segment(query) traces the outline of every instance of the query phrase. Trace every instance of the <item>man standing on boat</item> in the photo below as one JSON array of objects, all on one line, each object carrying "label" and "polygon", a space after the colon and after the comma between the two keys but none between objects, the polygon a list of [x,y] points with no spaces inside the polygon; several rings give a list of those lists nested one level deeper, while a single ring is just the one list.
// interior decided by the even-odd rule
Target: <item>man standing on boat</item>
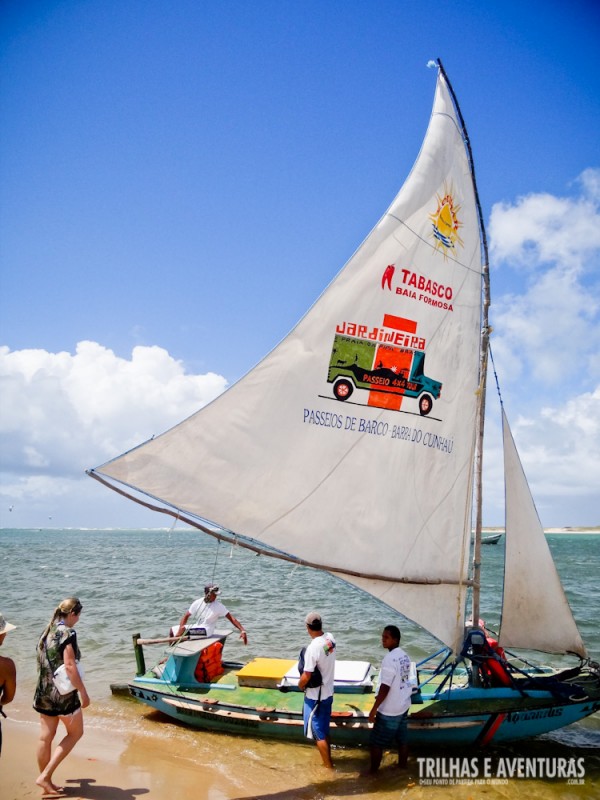
[{"label": "man standing on boat", "polygon": [[192,623],[187,627],[192,627],[199,632],[203,632],[207,636],[212,636],[218,620],[223,617],[229,620],[240,632],[240,638],[247,645],[247,635],[243,626],[217,598],[219,587],[215,585],[204,586],[204,597],[195,600],[181,618],[176,635],[181,636],[185,632],[188,621],[191,617]]},{"label": "man standing on boat", "polygon": [[[312,640],[304,652],[304,668],[300,676],[298,687],[305,692],[303,711],[305,736],[309,739],[313,738],[326,768],[333,769],[329,732],[333,698],[336,641],[330,633],[323,633],[321,615],[314,610],[307,615],[305,620],[307,631]],[[320,672],[320,684],[316,674]]]},{"label": "man standing on boat", "polygon": [[399,647],[401,635],[399,628],[394,625],[387,625],[382,632],[382,646],[389,651],[382,661],[376,698],[369,715],[369,721],[375,723],[371,732],[370,749],[370,773],[375,773],[379,768],[384,750],[396,747],[398,754],[398,767],[406,767],[408,755],[407,738],[407,715],[411,703],[412,687],[410,681],[410,660],[406,653]]}]

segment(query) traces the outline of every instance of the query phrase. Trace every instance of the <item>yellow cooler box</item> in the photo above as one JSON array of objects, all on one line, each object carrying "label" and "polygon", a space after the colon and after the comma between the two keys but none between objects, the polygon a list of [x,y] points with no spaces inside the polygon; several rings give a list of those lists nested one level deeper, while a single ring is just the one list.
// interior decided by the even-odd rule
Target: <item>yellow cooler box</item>
[{"label": "yellow cooler box", "polygon": [[255,658],[243,667],[237,674],[239,685],[248,687],[277,689],[287,672],[293,667],[297,665],[296,660],[269,658]]}]

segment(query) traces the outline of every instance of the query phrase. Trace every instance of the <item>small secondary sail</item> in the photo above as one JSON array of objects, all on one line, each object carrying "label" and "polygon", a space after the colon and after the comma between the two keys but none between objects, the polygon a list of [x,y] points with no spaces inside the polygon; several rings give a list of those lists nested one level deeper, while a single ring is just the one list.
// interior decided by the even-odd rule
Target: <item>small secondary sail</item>
[{"label": "small secondary sail", "polygon": [[468,572],[474,444],[479,370],[482,256],[474,183],[461,124],[444,76],[440,71],[430,123],[419,156],[399,194],[358,250],[292,332],[246,376],[206,407],[171,430],[90,472],[132,495],[139,491],[183,513],[207,520],[337,574],[384,601],[455,649],[462,640]]},{"label": "small secondary sail", "polygon": [[576,653],[582,657],[586,657],[586,650],[578,630],[556,569],[505,414],[502,410],[506,504],[505,560],[504,597],[499,642],[505,647],[523,648],[551,653]]}]

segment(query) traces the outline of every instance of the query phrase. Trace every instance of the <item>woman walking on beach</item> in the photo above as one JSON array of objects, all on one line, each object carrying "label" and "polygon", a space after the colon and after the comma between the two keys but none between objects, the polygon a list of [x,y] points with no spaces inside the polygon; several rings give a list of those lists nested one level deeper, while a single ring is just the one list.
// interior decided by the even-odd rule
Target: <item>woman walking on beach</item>
[{"label": "woman walking on beach", "polygon": [[[60,796],[60,788],[53,783],[52,778],[55,769],[65,758],[83,735],[84,727],[82,709],[90,705],[90,699],[77,665],[80,656],[75,629],[83,607],[78,598],[72,597],[64,600],[59,604],[38,643],[37,653],[39,676],[34,698],[34,708],[40,715],[41,729],[37,757],[40,774],[36,781],[45,796]],[[60,693],[53,682],[54,673],[63,665],[74,689],[65,694]],[[52,753],[52,743],[57,732],[59,721],[65,726],[66,734]]]}]

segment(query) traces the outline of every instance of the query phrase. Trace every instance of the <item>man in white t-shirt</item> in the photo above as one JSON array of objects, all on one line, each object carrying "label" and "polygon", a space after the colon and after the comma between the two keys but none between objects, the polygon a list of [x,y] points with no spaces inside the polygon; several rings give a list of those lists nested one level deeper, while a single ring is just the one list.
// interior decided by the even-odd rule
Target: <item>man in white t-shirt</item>
[{"label": "man in white t-shirt", "polygon": [[376,698],[369,715],[369,720],[374,723],[370,741],[370,773],[375,773],[379,768],[384,750],[394,748],[398,750],[398,767],[406,767],[408,755],[407,736],[407,722],[408,710],[411,704],[412,686],[410,682],[410,660],[406,653],[399,647],[401,635],[399,628],[393,624],[384,628],[382,635],[382,646],[389,651],[382,661]]},{"label": "man in white t-shirt", "polygon": [[181,637],[187,628],[193,628],[204,632],[206,636],[212,636],[218,620],[223,617],[229,620],[240,632],[240,637],[247,645],[247,633],[242,625],[217,598],[219,587],[214,585],[204,586],[204,597],[194,601],[181,618],[176,635]]},{"label": "man in white t-shirt", "polygon": [[[334,690],[335,652],[336,643],[331,633],[323,633],[321,615],[314,611],[308,614],[305,619],[306,628],[311,640],[304,653],[304,669],[299,680],[298,687],[305,692],[303,711],[305,737],[314,740],[325,766],[332,769],[331,753],[329,732]],[[308,686],[318,667],[321,677],[320,685]]]}]

